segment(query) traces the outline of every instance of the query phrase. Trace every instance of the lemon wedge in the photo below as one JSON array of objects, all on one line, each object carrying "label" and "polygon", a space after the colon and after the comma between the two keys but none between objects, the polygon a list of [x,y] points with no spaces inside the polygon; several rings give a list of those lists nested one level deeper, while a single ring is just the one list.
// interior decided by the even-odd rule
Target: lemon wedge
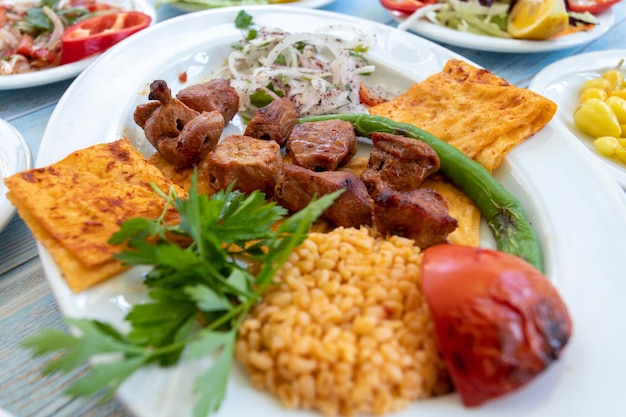
[{"label": "lemon wedge", "polygon": [[510,12],[508,18],[507,27],[507,31],[512,37],[520,39],[530,39],[541,40],[549,38],[559,32],[565,30],[568,26],[569,18],[565,6],[564,0],[518,0]]}]

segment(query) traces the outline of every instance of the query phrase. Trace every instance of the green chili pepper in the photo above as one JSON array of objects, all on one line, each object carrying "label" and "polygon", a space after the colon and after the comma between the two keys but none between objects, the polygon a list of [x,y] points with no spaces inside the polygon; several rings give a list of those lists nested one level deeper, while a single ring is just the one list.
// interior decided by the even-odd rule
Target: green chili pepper
[{"label": "green chili pepper", "polygon": [[489,225],[499,250],[516,255],[529,262],[543,272],[542,250],[537,236],[527,218],[521,203],[500,184],[484,167],[448,143],[413,125],[395,122],[384,117],[361,114],[336,114],[334,115],[315,116],[299,119],[299,123],[335,119],[341,119],[352,123],[358,135],[367,137],[374,132],[382,132],[405,136],[423,141],[436,151],[440,160],[440,171],[446,176],[474,202]]}]

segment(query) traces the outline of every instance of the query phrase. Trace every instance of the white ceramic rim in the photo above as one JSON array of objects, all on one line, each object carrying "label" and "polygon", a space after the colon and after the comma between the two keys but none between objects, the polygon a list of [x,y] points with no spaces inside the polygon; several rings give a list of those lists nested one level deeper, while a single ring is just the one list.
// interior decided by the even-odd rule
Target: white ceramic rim
[{"label": "white ceramic rim", "polygon": [[[5,120],[0,119],[0,179],[6,178],[18,172],[29,169],[32,164],[32,155],[29,146],[20,132],[13,126]],[[0,184],[0,230],[1,232],[15,214],[15,208],[5,195],[8,191],[3,181]]]}]

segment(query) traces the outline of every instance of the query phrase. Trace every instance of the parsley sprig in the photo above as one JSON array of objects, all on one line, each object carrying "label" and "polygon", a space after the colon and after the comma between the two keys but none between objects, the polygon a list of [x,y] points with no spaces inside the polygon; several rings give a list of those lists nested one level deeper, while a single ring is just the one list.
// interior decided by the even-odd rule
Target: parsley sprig
[{"label": "parsley sprig", "polygon": [[[188,197],[182,200],[171,190],[168,195],[156,189],[167,202],[161,218],[154,220],[136,218],[126,221],[109,242],[115,244],[126,244],[129,248],[116,257],[129,265],[150,265],[154,267],[144,276],[151,302],[133,306],[125,318],[130,325],[130,331],[124,334],[109,324],[97,320],[72,318],[65,320],[73,333],[46,328],[23,343],[36,356],[62,352],[49,362],[42,373],[69,372],[88,361],[92,364],[89,374],[69,387],[68,394],[76,396],[90,396],[104,390],[106,399],[134,372],[148,365],[172,366],[180,360],[192,360],[208,356],[214,356],[213,364],[195,380],[194,392],[197,399],[193,411],[194,417],[206,416],[218,409],[224,398],[239,325],[273,280],[274,275],[287,259],[292,250],[305,239],[312,224],[342,191],[330,194],[313,201],[304,209],[288,217],[285,209],[271,202],[266,202],[262,193],[256,192],[246,195],[229,188],[210,197],[198,194],[195,174]],[[178,211],[181,220],[176,224],[167,224],[166,214],[171,206]],[[256,265],[257,274],[250,273],[250,265]]]}]

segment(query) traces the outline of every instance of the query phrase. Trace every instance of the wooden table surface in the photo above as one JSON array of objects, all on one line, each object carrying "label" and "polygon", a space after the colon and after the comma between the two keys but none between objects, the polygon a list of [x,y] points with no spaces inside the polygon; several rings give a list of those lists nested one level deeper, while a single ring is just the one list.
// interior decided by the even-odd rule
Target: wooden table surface
[{"label": "wooden table surface", "polygon": [[[33,237],[19,216],[15,215],[0,235],[0,417],[7,412],[19,417],[68,416],[130,416],[130,412],[116,399],[102,402],[100,398],[76,399],[63,395],[63,389],[86,372],[85,367],[70,375],[42,377],[39,372],[43,361],[31,358],[30,353],[20,347],[21,340],[47,327],[65,329],[61,314],[44,274]],[[527,87],[534,76],[544,67],[565,57],[586,52],[613,49],[623,49],[626,38],[626,1],[614,8],[615,22],[611,29],[601,37],[585,45],[559,51],[521,54],[484,52],[444,45],[520,87]],[[42,136],[49,118],[60,98],[73,80],[71,79],[44,86],[14,90],[0,91],[0,117],[11,124],[22,133],[36,158]],[[321,9],[357,16],[392,25],[396,24],[389,13],[375,0],[337,0]],[[173,17],[183,12],[163,5],[156,12],[159,21]]]}]

